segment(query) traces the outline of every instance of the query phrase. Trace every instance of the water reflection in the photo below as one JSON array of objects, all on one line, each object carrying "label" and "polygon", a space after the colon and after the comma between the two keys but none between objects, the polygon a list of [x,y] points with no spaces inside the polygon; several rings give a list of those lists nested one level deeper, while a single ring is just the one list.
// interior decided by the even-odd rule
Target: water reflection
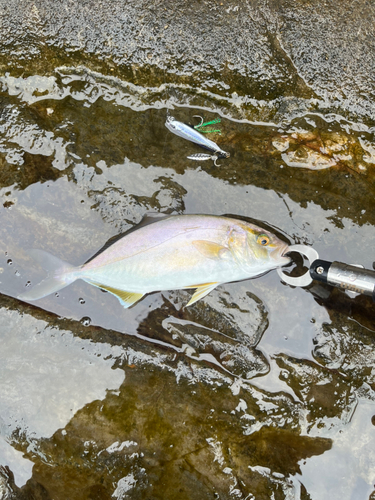
[{"label": "water reflection", "polygon": [[[98,384],[98,376],[93,377],[90,371],[111,366],[116,358],[116,365],[127,373],[124,382],[119,370],[100,371],[99,378],[110,375],[115,390],[107,391],[104,399],[100,387],[106,387],[104,380],[97,389],[99,398],[87,404],[78,411],[72,411],[67,421],[50,436],[39,437],[38,432],[25,436],[13,432],[11,444],[24,452],[24,457],[34,462],[33,477],[22,490],[48,485],[48,498],[62,498],[67,495],[74,495],[79,498],[89,498],[88,492],[100,491],[106,497],[109,491],[119,491],[126,485],[134,487],[143,495],[151,495],[159,489],[164,482],[172,492],[178,482],[183,491],[198,491],[206,495],[212,486],[220,496],[239,488],[243,495],[248,494],[255,480],[265,488],[269,482],[283,488],[290,473],[299,471],[298,461],[323,452],[331,447],[331,440],[323,438],[298,437],[293,430],[298,423],[298,412],[291,412],[294,406],[291,399],[280,394],[276,398],[258,391],[249,385],[242,385],[240,396],[231,379],[203,366],[199,360],[187,362],[182,356],[169,355],[156,358],[152,352],[141,354],[139,344],[132,344],[123,337],[122,347],[111,346],[106,342],[112,334],[100,328],[96,334],[102,337],[102,342],[89,343],[78,338],[70,340],[67,352],[73,354],[72,345],[89,346],[88,360],[94,364],[88,367],[81,355],[68,361],[73,366],[78,363],[83,370],[77,370],[81,387],[63,385],[66,390],[62,396],[59,383],[51,401],[43,411],[43,420],[34,426],[29,422],[29,432],[47,420],[54,427],[53,417],[48,410],[51,404],[63,402],[68,415],[77,391],[83,394],[90,384]],[[32,339],[35,348],[45,352],[51,343],[50,332],[55,332],[52,348],[56,339],[61,348],[67,334],[56,329],[46,328],[43,332],[37,333],[39,344]],[[283,458],[286,444],[294,451]],[[274,463],[270,464],[268,446],[273,446],[272,456]],[[267,476],[262,469],[268,463],[272,470]],[[43,363],[44,371],[48,377],[48,364]],[[98,366],[97,353],[101,354]],[[61,472],[56,476],[56,466]],[[85,394],[86,400],[93,397]],[[279,424],[274,429],[272,422]],[[18,316],[15,310],[11,314]]]},{"label": "water reflection", "polygon": [[[374,491],[373,476],[374,450],[373,452],[374,429],[371,423],[371,417],[374,411],[374,403],[361,398],[350,422],[346,425],[342,425],[339,421],[332,422],[330,434],[334,440],[334,447],[317,460],[317,456],[301,463],[301,471],[296,477],[303,483],[312,496],[319,498],[328,494],[335,500],[344,496],[353,500],[358,497],[365,498],[370,498]],[[317,426],[310,434],[316,436],[326,434],[326,425],[321,431]],[[353,461],[349,467],[344,458],[348,456],[353,457]],[[315,480],[318,474],[319,481]],[[334,462],[335,467],[331,468]]]},{"label": "water reflection", "polygon": [[[57,429],[65,427],[77,410],[93,400],[103,399],[108,390],[116,390],[124,380],[124,372],[112,369],[116,348],[106,344],[94,344],[89,341],[77,338],[71,332],[49,327],[45,321],[37,320],[30,316],[26,318],[14,310],[3,310],[0,331],[2,349],[0,354],[1,402],[2,439],[11,444],[26,443],[31,458],[38,456],[48,463],[50,459],[42,454],[36,442],[42,438],[48,439]],[[25,482],[24,463],[19,468],[18,461],[13,460],[8,451],[6,464],[10,466],[15,475],[17,485],[21,485]],[[26,323],[28,328],[23,328]]]},{"label": "water reflection", "polygon": [[[188,169],[195,170],[200,166],[186,159],[192,147],[188,142],[169,133],[164,126],[167,103],[162,104],[155,89],[146,89],[97,74],[84,71],[63,76],[69,69],[61,69],[57,76],[45,78],[34,76],[24,78],[1,77],[5,97],[10,103],[3,108],[2,119],[3,140],[2,147],[10,164],[21,165],[27,161],[26,153],[40,156],[38,169],[43,180],[56,178],[59,174],[56,170],[65,171],[71,178],[71,170],[77,165],[86,170],[89,176],[101,173],[101,161],[109,167],[123,162],[126,158],[147,168],[151,165],[167,166],[180,175]],[[284,115],[282,125],[254,123],[246,119],[235,121],[230,116],[222,121],[222,135],[220,139],[230,151],[232,157],[219,169],[204,161],[200,168],[212,176],[236,185],[251,185],[278,192],[305,206],[309,202],[319,204],[326,210],[334,210],[337,218],[348,217],[360,224],[365,223],[374,204],[372,193],[374,174],[372,159],[374,136],[373,129],[361,123],[351,122],[338,115],[324,115],[317,113],[305,113],[298,115]],[[185,106],[176,110],[179,120],[190,122],[195,111]],[[327,169],[319,172],[306,170],[316,161],[317,154]],[[199,113],[206,113],[207,119],[213,118],[212,111],[206,104]],[[22,175],[23,186],[29,178]],[[349,197],[352,201],[349,207],[346,201]],[[36,182],[31,176],[27,182]],[[232,106],[231,113],[235,112],[236,106]]]},{"label": "water reflection", "polygon": [[[77,265],[87,260],[111,237],[135,226],[147,212],[227,214],[264,221],[291,242],[313,245],[322,258],[371,266],[374,259],[370,249],[374,228],[374,141],[372,128],[332,115],[290,110],[279,124],[252,121],[241,98],[229,97],[220,102],[215,94],[193,95],[190,87],[176,89],[184,106],[173,110],[178,118],[188,122],[194,114],[222,114],[222,140],[232,155],[219,169],[207,162],[201,165],[186,159],[193,146],[171,135],[164,127],[166,110],[174,101],[163,88],[145,88],[93,73],[65,68],[48,77],[3,77],[0,149],[0,214],[1,366],[0,463],[9,464],[19,488],[32,476],[20,494],[30,495],[43,490],[45,498],[105,498],[146,497],[178,490],[190,498],[218,495],[224,498],[269,497],[322,497],[322,491],[353,492],[370,493],[373,435],[370,417],[375,413],[374,307],[367,297],[350,298],[341,291],[315,284],[305,290],[284,286],[274,271],[256,280],[224,285],[190,308],[184,308],[189,291],[150,294],[126,312],[113,297],[80,281],[30,307],[12,298],[45,275],[27,256],[27,248],[41,248]],[[346,454],[336,475],[326,465]],[[11,477],[1,470],[2,479],[11,485]]]}]

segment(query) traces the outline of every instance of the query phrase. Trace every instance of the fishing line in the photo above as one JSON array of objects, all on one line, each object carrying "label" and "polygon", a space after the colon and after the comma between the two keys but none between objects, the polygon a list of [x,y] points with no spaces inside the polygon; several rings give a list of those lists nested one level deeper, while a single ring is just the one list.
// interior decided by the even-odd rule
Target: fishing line
[{"label": "fishing line", "polygon": [[301,228],[295,221],[293,217],[293,212],[289,207],[283,195],[277,191],[275,191],[275,192],[280,199],[281,197],[281,199],[285,205],[288,211],[288,214],[293,223],[296,227],[302,231],[304,231],[304,228]]},{"label": "fishing line", "polygon": [[[168,95],[168,91],[169,85],[167,84],[166,73],[166,64],[164,67],[164,81],[163,86],[164,84],[164,89],[163,91],[166,96],[165,98],[164,96],[164,103],[166,110],[166,119],[171,116],[168,104],[168,102],[170,99],[170,95]],[[169,131],[166,131],[168,132],[164,135],[164,139],[162,151],[162,157],[164,160],[165,149],[168,135]]]}]

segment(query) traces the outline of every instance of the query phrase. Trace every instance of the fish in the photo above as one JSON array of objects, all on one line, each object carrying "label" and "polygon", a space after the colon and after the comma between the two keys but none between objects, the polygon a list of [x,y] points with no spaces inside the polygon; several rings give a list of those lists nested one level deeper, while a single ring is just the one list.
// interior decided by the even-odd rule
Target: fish
[{"label": "fish", "polygon": [[291,259],[285,255],[288,251],[289,246],[272,233],[253,224],[225,216],[184,214],[167,216],[161,219],[151,219],[151,223],[136,227],[123,235],[113,239],[84,264],[75,267],[43,250],[31,250],[31,255],[48,273],[48,277],[17,297],[24,301],[34,301],[56,292],[79,279],[114,295],[125,308],[132,306],[145,295],[151,292],[184,289],[196,289],[186,306],[190,306],[224,283],[244,280],[262,275],[273,269],[289,264]]},{"label": "fish", "polygon": [[219,158],[228,158],[230,154],[221,149],[217,144],[203,135],[196,129],[176,120],[173,116],[169,115],[166,120],[165,125],[171,132],[204,148],[207,149],[213,153]]}]

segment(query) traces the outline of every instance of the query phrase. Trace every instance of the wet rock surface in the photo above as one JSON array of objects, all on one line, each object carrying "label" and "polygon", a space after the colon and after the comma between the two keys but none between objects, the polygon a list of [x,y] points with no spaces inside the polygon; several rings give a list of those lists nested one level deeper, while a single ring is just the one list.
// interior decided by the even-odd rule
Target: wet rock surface
[{"label": "wet rock surface", "polygon": [[[15,298],[46,275],[27,253],[29,248],[42,248],[75,265],[85,262],[112,237],[130,230],[149,212],[227,214],[264,226],[286,241],[312,245],[322,258],[373,267],[375,154],[374,9],[372,2],[246,2],[129,2],[0,0],[0,299],[0,500],[59,499],[275,499],[370,498],[374,497],[375,431],[375,308],[369,297],[354,297],[315,282],[306,289],[288,287],[272,272],[255,280],[222,285],[187,309],[191,291],[155,292],[125,311],[114,297],[80,281],[30,305]],[[197,146],[168,132],[164,124],[168,112],[185,123],[196,124],[198,114],[207,121],[220,117],[220,133],[208,135],[231,156],[218,162],[193,162],[185,157],[203,151]],[[302,272],[301,259],[293,273]]]},{"label": "wet rock surface", "polygon": [[55,67],[70,61],[120,75],[123,79],[147,87],[166,83],[190,85],[203,91],[217,93],[223,100],[234,99],[235,93],[249,109],[253,108],[251,100],[272,101],[281,98],[278,106],[285,115],[285,108],[299,108],[298,98],[315,107],[321,101],[325,108],[344,108],[347,112],[373,118],[373,102],[374,82],[367,77],[375,71],[372,53],[374,46],[373,31],[374,5],[366,0],[355,3],[345,1],[340,8],[332,1],[322,3],[265,1],[249,2],[243,5],[235,2],[154,2],[148,1],[103,3],[64,1],[58,5],[53,2],[20,0],[12,3],[1,1],[2,22],[1,35],[4,73],[15,59],[14,71],[32,67],[39,75],[47,58]]}]

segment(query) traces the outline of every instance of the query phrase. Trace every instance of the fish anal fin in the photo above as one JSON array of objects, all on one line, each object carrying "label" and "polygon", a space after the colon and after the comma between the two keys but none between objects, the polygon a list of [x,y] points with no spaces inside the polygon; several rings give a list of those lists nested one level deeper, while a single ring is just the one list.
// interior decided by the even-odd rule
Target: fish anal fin
[{"label": "fish anal fin", "polygon": [[212,283],[207,283],[196,286],[190,286],[185,288],[196,288],[195,292],[192,296],[190,300],[187,304],[186,307],[191,305],[211,292],[215,287],[219,285],[217,281]]},{"label": "fish anal fin", "polygon": [[121,290],[108,286],[97,283],[90,282],[91,284],[109,292],[110,293],[116,296],[124,308],[128,308],[134,304],[142,298],[144,294],[142,293],[138,293]]},{"label": "fish anal fin", "polygon": [[208,258],[213,259],[220,259],[224,258],[228,251],[230,250],[226,247],[217,243],[205,240],[196,240],[192,242],[192,243],[195,248],[203,255]]}]

